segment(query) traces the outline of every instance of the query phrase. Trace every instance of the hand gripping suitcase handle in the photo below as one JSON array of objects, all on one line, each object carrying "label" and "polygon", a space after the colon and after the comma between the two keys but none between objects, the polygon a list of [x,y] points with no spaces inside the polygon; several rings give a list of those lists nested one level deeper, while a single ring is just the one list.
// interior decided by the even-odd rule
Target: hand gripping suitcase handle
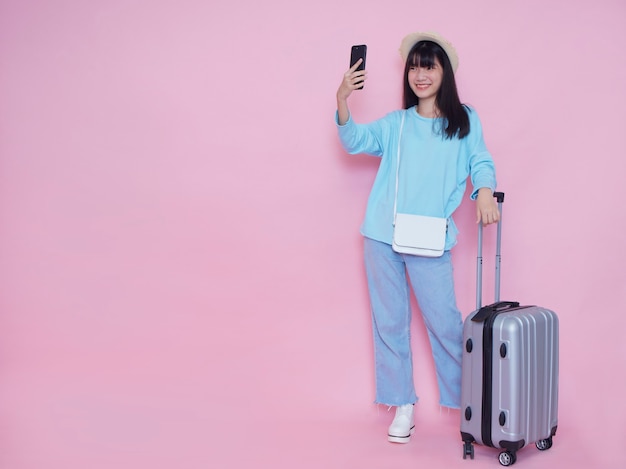
[{"label": "hand gripping suitcase handle", "polygon": [[[505,194],[504,192],[494,192],[493,196],[497,201],[500,214],[500,220],[497,225],[496,263],[495,268],[496,273],[495,278],[495,302],[497,303],[500,298],[500,275],[501,253],[501,238],[502,216],[502,210]],[[482,305],[482,267],[483,259],[482,255],[483,235],[483,224],[478,222],[478,245],[477,268],[476,301],[476,310],[480,309]]]}]

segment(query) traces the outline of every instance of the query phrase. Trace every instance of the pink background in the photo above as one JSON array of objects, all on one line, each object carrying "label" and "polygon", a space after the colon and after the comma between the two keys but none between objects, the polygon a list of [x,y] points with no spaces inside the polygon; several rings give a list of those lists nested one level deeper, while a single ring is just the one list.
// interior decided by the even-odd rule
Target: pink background
[{"label": "pink background", "polygon": [[[476,461],[462,461],[457,412],[439,411],[432,363],[421,319],[414,322],[415,373],[420,399],[416,440],[405,446],[387,444],[384,433],[392,415],[373,405],[371,329],[358,230],[378,161],[367,156],[350,157],[340,149],[333,121],[335,95],[353,43],[369,44],[367,88],[351,99],[353,115],[363,123],[400,106],[401,61],[396,51],[404,34],[420,29],[440,31],[456,45],[461,60],[457,76],[462,100],[476,106],[498,168],[499,188],[505,191],[502,297],[553,308],[561,318],[560,426],[553,449],[543,454],[531,448],[519,453],[518,467],[583,466],[618,469],[626,466],[625,280],[624,139],[626,96],[626,4],[621,0],[499,0],[420,2],[399,1],[223,2],[192,0],[1,0],[0,9],[0,469],[297,467],[302,468],[499,467],[494,449],[477,448]],[[466,315],[474,308],[475,229],[472,203],[465,201],[456,217],[463,236],[454,251],[459,305]],[[486,297],[491,299],[494,229],[487,230]]]}]

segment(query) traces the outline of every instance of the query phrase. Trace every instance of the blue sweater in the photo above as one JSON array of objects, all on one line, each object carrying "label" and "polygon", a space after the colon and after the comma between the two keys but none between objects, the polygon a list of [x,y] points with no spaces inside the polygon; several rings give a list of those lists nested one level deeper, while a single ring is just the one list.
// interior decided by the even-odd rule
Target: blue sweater
[{"label": "blue sweater", "polygon": [[494,191],[496,187],[495,169],[492,157],[484,143],[481,124],[478,115],[471,108],[467,108],[470,121],[470,133],[463,139],[446,139],[440,131],[442,119],[431,119],[420,116],[413,107],[407,110],[394,111],[379,119],[367,124],[357,124],[350,118],[344,126],[337,125],[340,141],[347,152],[351,154],[365,153],[382,158],[369,198],[364,221],[361,228],[361,234],[375,240],[392,244],[393,228],[393,213],[396,183],[397,152],[402,113],[406,113],[401,142],[401,158],[397,207],[397,212],[450,218],[445,247],[448,251],[455,245],[458,231],[451,216],[460,204],[466,189],[466,182],[469,175],[473,186],[472,199],[476,198],[478,189],[486,187]]}]

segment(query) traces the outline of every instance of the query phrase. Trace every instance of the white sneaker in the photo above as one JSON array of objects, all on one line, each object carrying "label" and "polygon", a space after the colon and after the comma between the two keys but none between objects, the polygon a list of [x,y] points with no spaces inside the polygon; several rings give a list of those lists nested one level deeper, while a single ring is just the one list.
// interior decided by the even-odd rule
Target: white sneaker
[{"label": "white sneaker", "polygon": [[388,441],[396,443],[408,443],[415,430],[414,417],[414,404],[407,404],[396,407],[396,415],[388,430]]}]

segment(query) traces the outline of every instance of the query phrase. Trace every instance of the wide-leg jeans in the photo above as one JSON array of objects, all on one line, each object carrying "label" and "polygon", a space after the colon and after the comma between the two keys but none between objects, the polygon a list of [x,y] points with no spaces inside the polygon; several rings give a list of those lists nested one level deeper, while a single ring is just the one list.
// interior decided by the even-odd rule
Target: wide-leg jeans
[{"label": "wide-leg jeans", "polygon": [[453,270],[450,252],[446,250],[442,257],[430,258],[396,253],[389,244],[376,241],[366,237],[364,241],[364,255],[372,313],[375,361],[376,391],[375,403],[396,406],[417,402],[418,398],[415,392],[410,331],[411,320],[410,289],[412,287],[428,333],[435,365],[440,396],[440,405],[452,408],[460,408],[460,397],[463,323],[461,314],[457,307],[454,289]]}]

